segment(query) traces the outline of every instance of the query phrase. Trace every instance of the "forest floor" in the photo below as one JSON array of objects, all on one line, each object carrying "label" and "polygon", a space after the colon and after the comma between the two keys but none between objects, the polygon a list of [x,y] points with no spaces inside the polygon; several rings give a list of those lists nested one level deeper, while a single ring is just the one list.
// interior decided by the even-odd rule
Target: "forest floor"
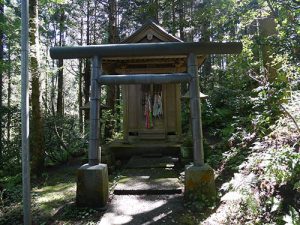
[{"label": "forest floor", "polygon": [[[238,138],[231,138],[224,146],[224,141],[219,143],[210,143],[210,152],[208,162],[215,170],[218,199],[213,203],[206,202],[200,198],[195,198],[186,203],[180,194],[176,197],[181,205],[180,212],[173,213],[172,219],[179,224],[193,225],[200,224],[208,225],[227,224],[300,224],[300,152],[299,147],[300,133],[291,117],[286,115],[270,128],[271,132],[259,139],[255,133],[250,134],[244,133]],[[69,164],[49,169],[40,181],[34,181],[32,185],[32,207],[34,224],[99,224],[105,212],[100,210],[85,208],[76,208],[74,203],[76,187],[75,178],[76,169],[82,163],[76,161]],[[19,175],[14,177],[0,178],[1,193],[0,198],[0,224],[22,224],[21,195],[21,177]],[[111,192],[120,178],[120,169],[109,176]],[[296,121],[300,121],[299,105],[293,116]],[[167,205],[172,199],[165,198],[161,201]],[[169,214],[161,211],[161,219]],[[161,205],[157,205],[157,210],[162,209]],[[155,210],[155,203],[150,206]],[[127,203],[130,204],[130,197]],[[183,169],[182,165],[180,173]]]}]

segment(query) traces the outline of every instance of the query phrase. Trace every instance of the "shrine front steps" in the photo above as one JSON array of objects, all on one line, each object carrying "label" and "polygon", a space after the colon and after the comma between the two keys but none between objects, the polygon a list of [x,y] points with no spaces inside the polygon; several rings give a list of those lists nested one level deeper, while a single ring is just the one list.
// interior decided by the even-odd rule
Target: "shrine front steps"
[{"label": "shrine front steps", "polygon": [[163,130],[160,131],[158,130],[154,132],[151,130],[147,131],[141,131],[139,132],[139,136],[140,140],[147,140],[145,141],[150,140],[151,141],[165,140],[166,136],[165,138],[165,131]]},{"label": "shrine front steps", "polygon": [[140,156],[134,156],[130,158],[130,159],[125,166],[126,169],[143,169],[164,168],[172,168],[174,167],[176,162],[178,162],[178,158],[176,158],[169,156],[163,156],[162,154],[156,153],[158,154],[144,154]]},{"label": "shrine front steps", "polygon": [[117,140],[103,146],[103,154],[108,154],[112,155],[112,157],[119,159],[127,158],[127,159],[135,155],[159,154],[168,156],[172,156],[176,157],[180,156],[181,144],[175,142],[155,141],[143,141],[135,143],[125,143],[121,140]]},{"label": "shrine front steps", "polygon": [[114,189],[114,195],[151,195],[172,194],[178,194],[182,193],[183,188],[178,178],[178,174],[172,169],[166,168],[153,168],[149,169],[126,169],[123,171],[119,181]]},{"label": "shrine front steps", "polygon": [[133,156],[129,161],[122,172],[119,180],[114,190],[114,195],[164,195],[181,194],[183,189],[183,184],[180,182],[178,173],[174,167],[177,159],[171,157],[165,156],[158,157],[148,156]]}]

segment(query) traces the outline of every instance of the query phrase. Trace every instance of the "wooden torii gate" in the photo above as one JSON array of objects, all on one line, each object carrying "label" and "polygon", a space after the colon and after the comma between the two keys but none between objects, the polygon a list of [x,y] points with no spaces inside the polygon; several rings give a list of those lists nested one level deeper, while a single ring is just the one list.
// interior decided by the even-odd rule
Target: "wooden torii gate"
[{"label": "wooden torii gate", "polygon": [[[203,138],[202,129],[199,80],[198,71],[197,55],[220,54],[237,54],[241,52],[242,48],[242,44],[237,42],[221,43],[185,43],[165,42],[163,43],[116,44],[82,46],[74,47],[54,47],[50,49],[50,54],[53,59],[65,59],[88,58],[92,59],[91,87],[90,102],[90,127],[88,156],[89,162],[78,169],[77,194],[76,200],[78,205],[83,206],[98,207],[102,207],[106,204],[108,197],[108,178],[107,165],[101,163],[101,151],[99,135],[100,127],[99,110],[100,112],[100,86],[111,84],[151,84],[176,83],[189,82],[190,103],[191,111],[193,146],[193,165],[185,168],[185,192],[196,191],[211,196],[215,194],[214,175],[212,168],[204,164]],[[102,75],[102,59],[108,57],[141,57],[144,56],[187,56],[187,73],[160,74],[112,75]]]}]

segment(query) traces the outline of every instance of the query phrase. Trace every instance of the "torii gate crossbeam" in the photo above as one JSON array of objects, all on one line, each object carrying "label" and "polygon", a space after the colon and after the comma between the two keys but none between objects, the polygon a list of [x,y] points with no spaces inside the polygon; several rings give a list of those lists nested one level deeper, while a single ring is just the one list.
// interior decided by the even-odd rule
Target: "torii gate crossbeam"
[{"label": "torii gate crossbeam", "polygon": [[65,59],[88,58],[92,58],[93,56],[97,56],[101,58],[106,57],[127,57],[156,56],[174,56],[187,55],[193,53],[197,55],[220,54],[236,54],[241,52],[242,48],[242,44],[238,42],[228,42],[224,43],[220,42],[209,42],[205,43],[195,42],[164,42],[160,43],[145,43],[123,44],[116,44],[94,45],[83,46],[65,47],[52,47],[50,50],[50,56],[54,59]]}]

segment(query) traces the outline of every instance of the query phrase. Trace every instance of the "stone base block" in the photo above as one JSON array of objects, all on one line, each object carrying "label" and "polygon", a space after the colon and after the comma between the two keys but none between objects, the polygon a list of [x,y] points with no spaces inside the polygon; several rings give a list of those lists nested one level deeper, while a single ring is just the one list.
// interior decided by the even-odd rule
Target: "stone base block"
[{"label": "stone base block", "polygon": [[216,192],[214,176],[214,172],[212,168],[208,165],[199,166],[191,165],[187,165],[185,169],[185,196],[191,195],[198,195],[194,197],[197,197],[201,198],[203,197],[207,199],[214,199],[216,196]]},{"label": "stone base block", "polygon": [[109,191],[108,184],[108,170],[106,164],[100,164],[92,166],[88,164],[84,164],[78,169],[77,174],[77,180],[76,203],[78,207],[84,207],[101,208],[105,206],[108,200]]}]

